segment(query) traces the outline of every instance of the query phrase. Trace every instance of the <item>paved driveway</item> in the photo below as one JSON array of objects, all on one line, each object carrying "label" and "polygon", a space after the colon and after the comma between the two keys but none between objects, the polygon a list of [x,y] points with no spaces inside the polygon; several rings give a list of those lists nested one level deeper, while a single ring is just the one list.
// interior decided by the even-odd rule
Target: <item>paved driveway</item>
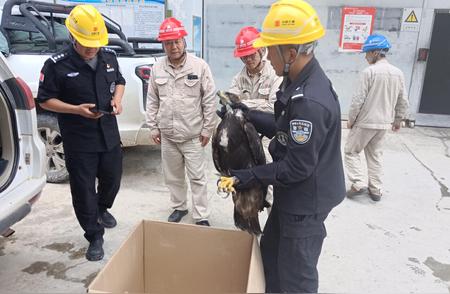
[{"label": "paved driveway", "polygon": [[[381,202],[375,203],[365,196],[352,200],[347,199],[331,213],[327,221],[328,237],[325,242],[319,266],[321,292],[388,292],[417,293],[422,292],[445,293],[450,292],[450,191],[450,129],[415,128],[402,130],[399,135],[390,135],[386,143],[385,158],[385,194]],[[125,151],[123,184],[112,212],[119,221],[118,226],[105,234],[105,259],[100,262],[88,262],[83,258],[87,245],[73,213],[68,184],[47,185],[42,196],[29,216],[14,227],[16,233],[8,239],[0,238],[0,289],[4,292],[82,292],[119,246],[133,227],[142,219],[165,220],[170,212],[167,206],[169,196],[162,179],[159,150],[152,147],[131,147]],[[212,162],[209,162],[209,196],[213,205],[211,223],[215,227],[233,228],[231,199],[221,199],[215,192],[216,175]],[[191,214],[184,221],[192,224]],[[264,223],[266,216],[264,212],[260,219]]]}]

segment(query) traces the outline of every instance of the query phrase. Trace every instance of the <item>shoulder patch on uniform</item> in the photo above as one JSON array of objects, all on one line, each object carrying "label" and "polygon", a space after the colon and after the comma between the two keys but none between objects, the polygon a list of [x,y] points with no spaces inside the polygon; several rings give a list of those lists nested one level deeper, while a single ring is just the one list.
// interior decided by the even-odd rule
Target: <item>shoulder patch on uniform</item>
[{"label": "shoulder patch on uniform", "polygon": [[300,120],[296,119],[290,121],[290,134],[293,140],[298,144],[304,144],[308,142],[311,137],[312,134],[313,126],[311,122],[306,120]]},{"label": "shoulder patch on uniform", "polygon": [[114,54],[116,57],[117,55],[116,51],[110,48],[106,47],[102,47],[102,49],[101,47],[102,51],[107,53]]},{"label": "shoulder patch on uniform", "polygon": [[60,52],[62,53],[58,53],[51,56],[50,58],[54,63],[58,63],[57,62],[62,60],[68,57],[68,54],[65,52]]}]

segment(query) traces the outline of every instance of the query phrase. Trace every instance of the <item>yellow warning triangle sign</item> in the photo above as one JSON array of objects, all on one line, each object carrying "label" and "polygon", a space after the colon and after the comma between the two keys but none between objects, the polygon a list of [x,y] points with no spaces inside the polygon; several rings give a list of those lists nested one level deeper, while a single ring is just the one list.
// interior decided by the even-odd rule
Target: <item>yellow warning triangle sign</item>
[{"label": "yellow warning triangle sign", "polygon": [[405,21],[407,23],[418,23],[418,20],[416,15],[413,9],[410,14],[408,16]]}]

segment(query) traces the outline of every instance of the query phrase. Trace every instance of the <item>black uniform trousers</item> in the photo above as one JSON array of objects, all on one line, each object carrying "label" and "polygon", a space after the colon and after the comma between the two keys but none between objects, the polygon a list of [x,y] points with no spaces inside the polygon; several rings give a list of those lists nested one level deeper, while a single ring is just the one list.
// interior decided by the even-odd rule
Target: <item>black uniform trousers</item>
[{"label": "black uniform trousers", "polygon": [[317,265],[326,233],[324,222],[329,213],[313,215],[296,215],[290,214],[280,211],[274,206],[266,223],[260,243],[266,283],[266,293],[317,293],[318,289],[318,276]]},{"label": "black uniform trousers", "polygon": [[[120,183],[122,172],[122,151],[119,143],[117,146],[108,151],[102,152],[82,152],[65,150],[65,156],[66,166],[69,173],[70,185],[72,197],[72,201],[76,216],[82,228],[85,232],[84,236],[90,242],[97,239],[102,239],[104,232],[104,226],[98,223],[99,212],[103,212],[112,206],[120,187]],[[96,177],[98,180],[98,185],[96,190]]]}]

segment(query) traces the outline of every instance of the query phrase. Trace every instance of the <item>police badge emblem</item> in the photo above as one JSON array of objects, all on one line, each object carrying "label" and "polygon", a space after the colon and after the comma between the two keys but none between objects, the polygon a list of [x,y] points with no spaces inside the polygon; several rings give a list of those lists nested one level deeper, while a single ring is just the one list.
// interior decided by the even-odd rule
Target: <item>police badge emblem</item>
[{"label": "police badge emblem", "polygon": [[115,92],[116,84],[117,83],[113,82],[110,84],[110,93],[113,94]]},{"label": "police badge emblem", "polygon": [[312,124],[310,121],[302,120],[291,120],[290,123],[290,134],[293,140],[298,144],[304,144],[308,142],[311,137],[312,131]]}]

